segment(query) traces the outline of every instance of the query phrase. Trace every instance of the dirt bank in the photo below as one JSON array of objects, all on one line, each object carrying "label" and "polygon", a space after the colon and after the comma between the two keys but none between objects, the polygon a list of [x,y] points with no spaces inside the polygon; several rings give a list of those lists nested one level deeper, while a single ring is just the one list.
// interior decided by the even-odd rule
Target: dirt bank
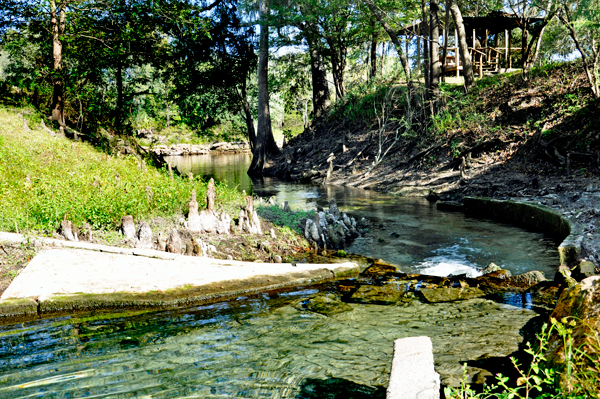
[{"label": "dirt bank", "polygon": [[[518,74],[482,79],[471,93],[465,96],[460,87],[445,87],[442,110],[427,128],[419,127],[420,135],[405,134],[399,138],[395,133],[402,117],[401,99],[392,104],[393,112],[385,129],[381,130],[381,114],[371,113],[371,119],[354,120],[326,117],[317,121],[302,134],[289,141],[279,157],[269,162],[265,174],[283,179],[345,185],[409,196],[424,196],[432,192],[444,199],[460,200],[465,196],[481,196],[502,199],[526,200],[555,209],[581,226],[585,234],[582,254],[598,266],[600,258],[600,240],[597,233],[600,222],[600,115],[597,102],[592,99],[580,65],[576,63],[567,63],[536,70],[525,83]],[[371,108],[382,105],[373,94]],[[355,107],[357,102],[350,98],[344,106]],[[369,106],[369,102],[362,102],[363,108]]]}]

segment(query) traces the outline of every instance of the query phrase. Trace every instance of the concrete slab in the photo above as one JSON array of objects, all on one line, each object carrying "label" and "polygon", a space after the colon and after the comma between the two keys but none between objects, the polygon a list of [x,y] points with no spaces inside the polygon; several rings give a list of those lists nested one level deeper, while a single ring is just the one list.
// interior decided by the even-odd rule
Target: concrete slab
[{"label": "concrete slab", "polygon": [[440,395],[440,381],[439,376],[434,370],[434,363],[431,339],[425,335],[418,337],[414,337],[399,339],[394,342],[394,352],[389,384],[387,391],[387,399],[439,399]]},{"label": "concrete slab", "polygon": [[[359,268],[355,263],[321,264],[307,264],[299,263],[295,266],[289,263],[275,264],[220,260],[204,257],[192,257],[145,250],[128,250],[121,252],[121,247],[111,251],[111,247],[94,246],[94,248],[43,248],[17,277],[0,297],[0,320],[15,314],[13,299],[32,298],[37,302],[37,314],[49,314],[94,309],[182,306],[191,304],[213,302],[235,297],[242,294],[326,281],[341,276],[358,274]],[[97,247],[102,247],[103,252],[99,252]]]}]

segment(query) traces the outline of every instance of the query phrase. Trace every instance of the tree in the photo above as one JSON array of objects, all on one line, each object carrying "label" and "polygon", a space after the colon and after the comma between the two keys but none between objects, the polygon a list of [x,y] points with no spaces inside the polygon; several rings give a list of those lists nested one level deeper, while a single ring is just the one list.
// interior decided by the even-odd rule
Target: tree
[{"label": "tree", "polygon": [[271,122],[269,104],[268,71],[269,39],[269,19],[270,10],[265,0],[260,0],[259,4],[260,20],[260,37],[259,52],[258,75],[258,122],[256,138],[253,148],[253,156],[251,164],[248,171],[249,176],[261,177],[267,155],[276,155],[280,152],[273,138]]},{"label": "tree", "polygon": [[474,76],[472,62],[467,42],[465,29],[461,11],[456,0],[448,0],[450,9],[458,32],[458,44],[460,51],[460,56],[463,67],[464,84],[467,91],[474,85]]},{"label": "tree", "polygon": [[586,0],[583,2],[569,2],[565,0],[560,4],[560,10],[559,19],[568,31],[568,33],[581,57],[582,62],[590,88],[595,99],[600,99],[600,94],[599,60],[600,56],[600,16],[598,12],[600,5],[597,0]]}]

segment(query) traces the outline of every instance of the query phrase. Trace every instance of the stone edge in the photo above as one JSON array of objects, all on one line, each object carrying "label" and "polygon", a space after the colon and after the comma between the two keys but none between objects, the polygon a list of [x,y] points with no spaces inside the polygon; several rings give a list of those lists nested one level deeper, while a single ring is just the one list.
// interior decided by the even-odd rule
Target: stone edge
[{"label": "stone edge", "polygon": [[463,211],[466,215],[487,218],[525,226],[548,232],[558,237],[562,241],[558,248],[560,265],[568,265],[577,262],[581,254],[581,246],[583,238],[583,232],[582,228],[552,210],[533,204],[509,200],[499,200],[477,197],[465,197]]},{"label": "stone edge", "polygon": [[139,293],[127,292],[119,292],[104,294],[88,294],[80,293],[65,295],[55,295],[46,299],[29,298],[7,299],[0,301],[0,325],[68,314],[89,311],[124,309],[161,309],[208,304],[233,299],[242,295],[254,294],[281,289],[289,287],[311,285],[348,277],[356,277],[360,272],[359,266],[353,263],[333,264],[331,268],[323,268],[295,272],[282,275],[258,275],[247,279],[222,281],[200,286],[185,286],[163,291],[151,291]]}]

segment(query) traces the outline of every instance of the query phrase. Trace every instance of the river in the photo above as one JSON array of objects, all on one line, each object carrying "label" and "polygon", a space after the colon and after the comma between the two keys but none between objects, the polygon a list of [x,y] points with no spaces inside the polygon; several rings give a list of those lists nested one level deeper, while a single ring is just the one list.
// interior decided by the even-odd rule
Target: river
[{"label": "river", "polygon": [[[426,335],[432,338],[437,371],[445,384],[458,385],[462,374],[462,363],[468,362],[470,376],[488,376],[489,365],[517,350],[524,337],[542,317],[528,294],[482,298],[452,303],[426,304],[415,298],[390,305],[346,303],[342,312],[327,316],[305,310],[301,305],[310,299],[321,296],[340,297],[340,286],[333,283],[314,287],[300,287],[211,305],[163,311],[75,315],[0,327],[0,398],[74,398],[78,397],[143,398],[384,398],[389,375],[393,341],[401,337]],[[276,196],[279,201],[288,201],[294,209],[313,209],[335,197],[341,209],[356,217],[366,217],[371,223],[370,232],[353,243],[347,250],[392,261],[403,270],[442,275],[452,272],[478,273],[490,260],[517,272],[541,268],[551,274],[557,262],[556,243],[541,234],[489,221],[466,218],[462,214],[440,212],[423,200],[397,198],[373,192],[341,187],[306,186],[268,180],[247,187],[241,161],[229,181],[259,196]],[[205,174],[217,177],[222,167]],[[368,280],[357,279],[356,284],[370,284]]]}]

